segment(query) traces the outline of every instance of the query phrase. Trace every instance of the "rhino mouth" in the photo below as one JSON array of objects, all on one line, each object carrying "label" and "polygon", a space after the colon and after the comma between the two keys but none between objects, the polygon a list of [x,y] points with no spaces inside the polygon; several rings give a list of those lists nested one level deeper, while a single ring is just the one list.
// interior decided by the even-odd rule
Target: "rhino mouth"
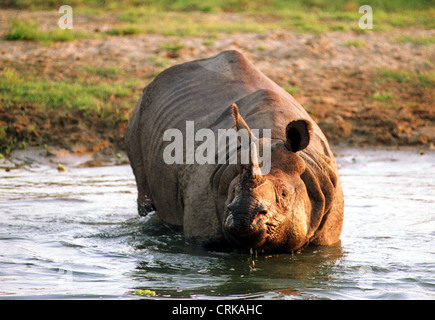
[{"label": "rhino mouth", "polygon": [[237,247],[246,249],[253,248],[259,248],[266,242],[267,234],[267,224],[268,218],[266,214],[259,212],[250,216],[249,214],[245,215],[236,214],[229,213],[226,218],[224,224],[224,234],[228,241]]}]

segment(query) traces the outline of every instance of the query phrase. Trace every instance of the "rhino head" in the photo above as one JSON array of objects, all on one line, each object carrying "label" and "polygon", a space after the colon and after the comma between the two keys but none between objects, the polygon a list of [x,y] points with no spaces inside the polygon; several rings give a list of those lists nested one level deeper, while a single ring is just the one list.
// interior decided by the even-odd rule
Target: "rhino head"
[{"label": "rhino head", "polygon": [[[302,176],[306,174],[306,163],[298,153],[309,145],[312,128],[310,122],[303,120],[297,120],[289,123],[286,128],[286,140],[260,138],[258,142],[260,150],[267,144],[271,149],[271,167],[269,173],[262,174],[257,159],[253,156],[248,164],[237,166],[237,174],[229,185],[223,216],[223,232],[227,240],[233,245],[240,248],[250,248],[289,252],[296,251],[305,245],[320,223],[321,216],[318,212],[313,218],[313,205],[306,184]],[[237,131],[241,128],[247,129],[253,140],[257,139],[252,133],[248,126],[239,113],[237,106],[233,104],[232,111]],[[257,154],[255,144],[251,143],[253,154]]]}]

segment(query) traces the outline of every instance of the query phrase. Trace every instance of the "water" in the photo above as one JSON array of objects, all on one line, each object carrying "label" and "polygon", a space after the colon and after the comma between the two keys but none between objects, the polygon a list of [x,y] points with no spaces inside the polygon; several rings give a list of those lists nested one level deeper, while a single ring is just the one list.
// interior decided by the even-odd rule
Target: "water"
[{"label": "water", "polygon": [[68,299],[75,298],[136,299],[135,289],[155,290],[157,299],[173,298],[220,299],[245,298],[276,299],[435,299],[434,267],[435,261],[435,152],[428,152],[424,155],[409,151],[370,151],[357,149],[339,151],[337,156],[345,197],[345,221],[340,244],[332,247],[309,247],[301,254],[264,255],[210,252],[185,244],[182,236],[174,234],[160,222],[155,214],[141,219],[136,213],[136,188],[130,166],[114,166],[91,168],[69,168],[60,174],[53,166],[32,166],[0,173],[0,299]]}]

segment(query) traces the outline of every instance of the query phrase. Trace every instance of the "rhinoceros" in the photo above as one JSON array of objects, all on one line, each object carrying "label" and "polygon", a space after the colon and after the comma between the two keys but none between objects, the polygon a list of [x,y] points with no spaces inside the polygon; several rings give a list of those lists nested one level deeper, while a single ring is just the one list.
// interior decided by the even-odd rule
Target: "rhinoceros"
[{"label": "rhinoceros", "polygon": [[[137,206],[140,216],[155,210],[164,223],[182,231],[187,242],[197,244],[213,250],[255,249],[261,252],[299,252],[310,244],[319,245],[330,245],[339,241],[342,227],[344,206],[342,189],[334,156],[322,131],[298,102],[288,93],[265,75],[238,51],[224,51],[212,57],[179,64],[169,68],[162,72],[145,88],[133,111],[127,127],[126,138],[127,152],[136,181],[138,192]],[[184,155],[184,160],[168,164],[163,155],[169,143],[164,135],[168,129],[177,129],[184,135],[188,134],[186,121],[193,121],[195,129],[206,128],[216,133],[221,129],[248,130],[251,139],[257,141],[259,148],[250,154],[260,153],[267,145],[270,150],[271,169],[263,174],[257,161],[250,159],[248,163],[194,163],[186,161],[188,155]],[[254,130],[270,129],[270,137],[253,135]],[[187,146],[182,143],[182,150],[186,153]]]}]

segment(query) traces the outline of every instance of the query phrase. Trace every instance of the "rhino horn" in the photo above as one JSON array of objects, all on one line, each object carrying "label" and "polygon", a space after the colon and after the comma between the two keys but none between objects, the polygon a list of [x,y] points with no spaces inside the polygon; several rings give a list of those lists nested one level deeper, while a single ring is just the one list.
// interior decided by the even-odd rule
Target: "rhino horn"
[{"label": "rhino horn", "polygon": [[250,188],[253,188],[265,182],[265,178],[262,174],[261,170],[259,166],[258,155],[256,144],[258,140],[253,133],[245,121],[241,116],[238,109],[237,105],[233,102],[232,109],[232,113],[233,119],[235,123],[237,131],[241,129],[246,129],[250,137],[250,151],[249,164],[241,164],[241,178],[242,184]]},{"label": "rhino horn", "polygon": [[246,129],[250,137],[250,140],[256,141],[258,140],[252,132],[250,128],[245,121],[241,115],[240,115],[238,107],[236,104],[237,103],[233,103],[231,107],[232,115],[233,119],[235,123],[236,129],[238,131],[241,129]]}]

